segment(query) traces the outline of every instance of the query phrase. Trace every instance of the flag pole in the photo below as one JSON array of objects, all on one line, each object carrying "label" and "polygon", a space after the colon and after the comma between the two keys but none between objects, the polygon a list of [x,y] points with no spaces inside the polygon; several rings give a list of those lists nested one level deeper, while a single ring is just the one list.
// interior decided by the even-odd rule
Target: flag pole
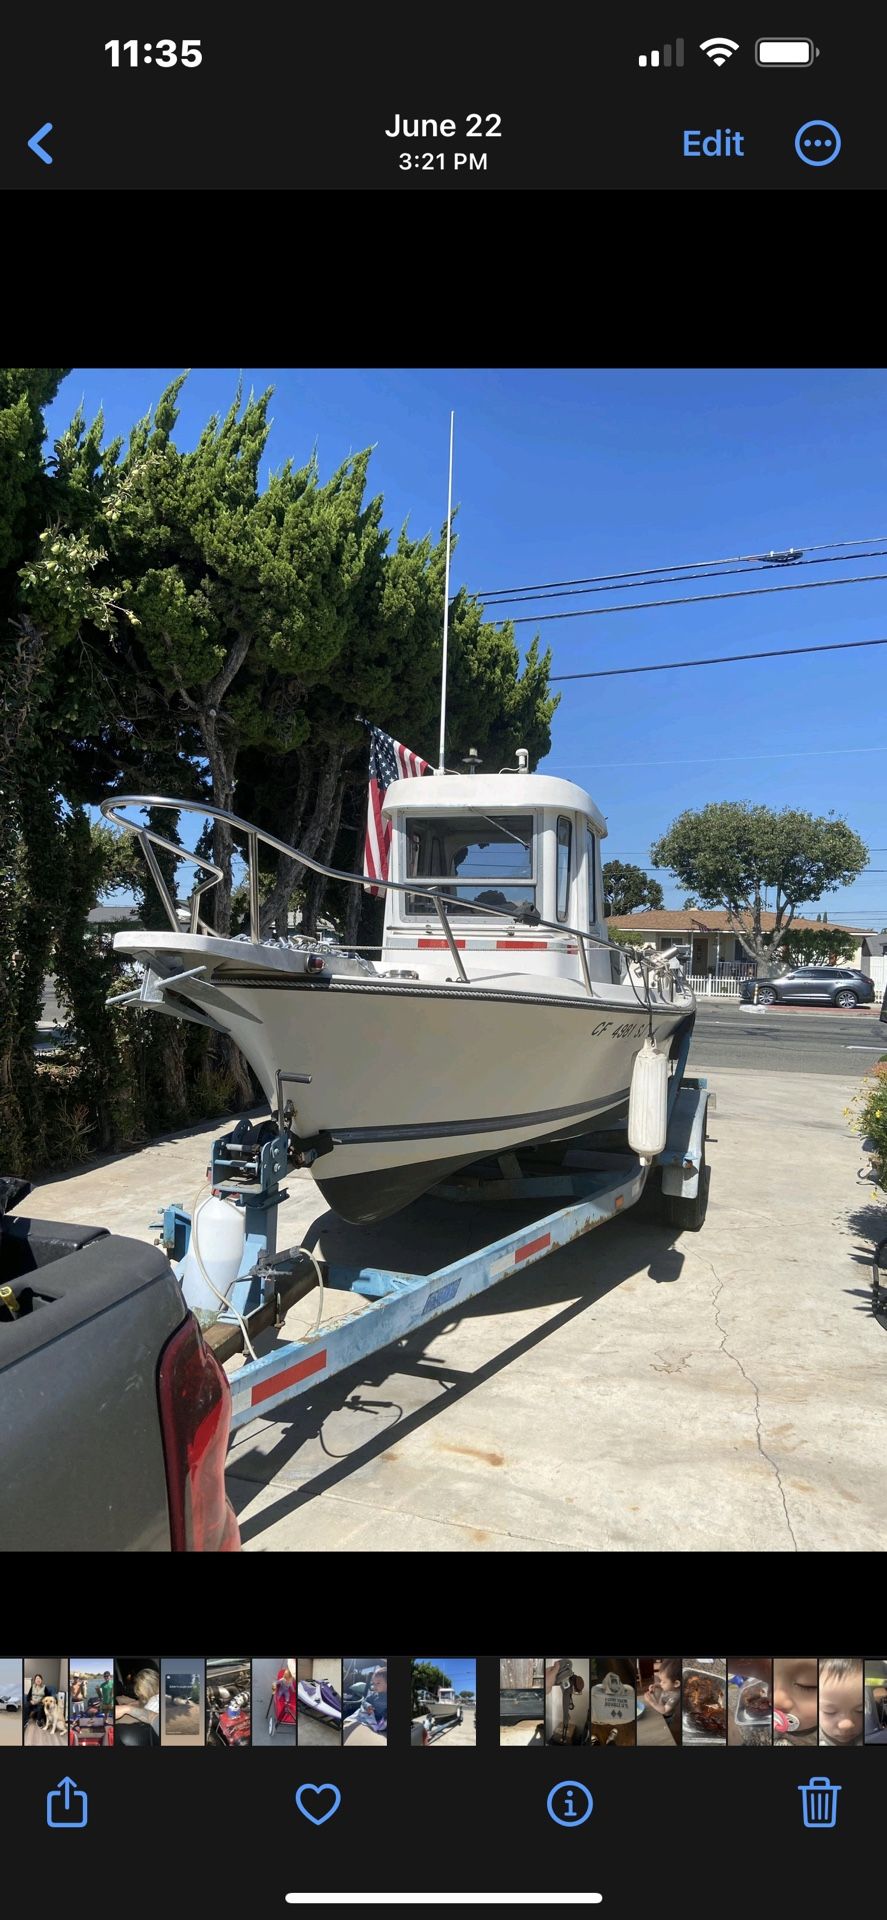
[{"label": "flag pole", "polygon": [[452,500],[454,414],[451,410],[450,424],[448,499],[446,531],[446,554],[445,577],[441,702],[439,756],[438,772],[445,772],[444,758],[448,639],[449,587],[450,569]]}]

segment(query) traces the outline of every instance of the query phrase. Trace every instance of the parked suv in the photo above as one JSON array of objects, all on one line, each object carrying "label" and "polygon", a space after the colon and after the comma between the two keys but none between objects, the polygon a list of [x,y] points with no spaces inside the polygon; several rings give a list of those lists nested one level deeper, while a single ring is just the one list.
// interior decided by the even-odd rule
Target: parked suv
[{"label": "parked suv", "polygon": [[740,998],[745,1003],[754,1002],[757,987],[757,1005],[772,1005],[778,1002],[831,1004],[838,1007],[849,1008],[874,1001],[875,991],[872,979],[858,970],[838,967],[810,967],[793,969],[781,976],[763,981],[747,980],[742,983]]}]

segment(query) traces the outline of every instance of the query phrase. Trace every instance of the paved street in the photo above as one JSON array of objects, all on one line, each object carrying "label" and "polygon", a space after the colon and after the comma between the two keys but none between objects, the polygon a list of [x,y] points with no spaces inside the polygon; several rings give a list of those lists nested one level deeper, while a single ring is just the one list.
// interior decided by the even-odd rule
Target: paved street
[{"label": "paved street", "polygon": [[879,1001],[870,1012],[861,1010],[846,1014],[832,1008],[751,1008],[744,1010],[727,1000],[700,1002],[691,1051],[690,1072],[703,1072],[725,1067],[796,1073],[821,1073],[852,1077],[887,1052],[887,1025],[879,1023]]}]

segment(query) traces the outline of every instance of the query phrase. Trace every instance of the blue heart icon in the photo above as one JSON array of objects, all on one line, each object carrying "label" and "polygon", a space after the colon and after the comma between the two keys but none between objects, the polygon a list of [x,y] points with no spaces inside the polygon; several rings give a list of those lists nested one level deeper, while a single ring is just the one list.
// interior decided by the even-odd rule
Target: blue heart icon
[{"label": "blue heart icon", "polygon": [[[305,1783],[296,1791],[295,1800],[300,1813],[313,1824],[319,1826],[325,1823],[339,1808],[341,1801],[341,1790],[332,1783],[324,1783],[320,1785]],[[325,1811],[313,1812],[305,1805],[303,1795],[325,1795],[332,1795],[332,1803]]]}]

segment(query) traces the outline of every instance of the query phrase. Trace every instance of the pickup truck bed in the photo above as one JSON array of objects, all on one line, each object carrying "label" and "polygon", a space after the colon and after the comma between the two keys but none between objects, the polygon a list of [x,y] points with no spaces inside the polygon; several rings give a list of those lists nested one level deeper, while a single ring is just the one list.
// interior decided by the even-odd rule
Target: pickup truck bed
[{"label": "pickup truck bed", "polygon": [[[208,1383],[226,1421],[230,1417],[227,1383],[204,1347],[167,1260],[158,1248],[93,1227],[42,1221],[9,1213],[0,1215],[0,1540],[5,1551],[166,1551],[181,1545],[190,1520],[187,1475],[190,1470],[188,1408],[180,1410],[193,1381],[195,1420]],[[178,1540],[171,1512],[167,1463],[171,1451],[185,1464]],[[166,1400],[179,1408],[164,1416],[158,1384],[164,1350],[180,1369]],[[218,1499],[225,1508],[222,1475],[226,1426],[217,1469]],[[238,1544],[236,1526],[228,1509],[234,1537],[211,1541],[226,1548]],[[170,1419],[178,1425],[172,1447]]]}]

